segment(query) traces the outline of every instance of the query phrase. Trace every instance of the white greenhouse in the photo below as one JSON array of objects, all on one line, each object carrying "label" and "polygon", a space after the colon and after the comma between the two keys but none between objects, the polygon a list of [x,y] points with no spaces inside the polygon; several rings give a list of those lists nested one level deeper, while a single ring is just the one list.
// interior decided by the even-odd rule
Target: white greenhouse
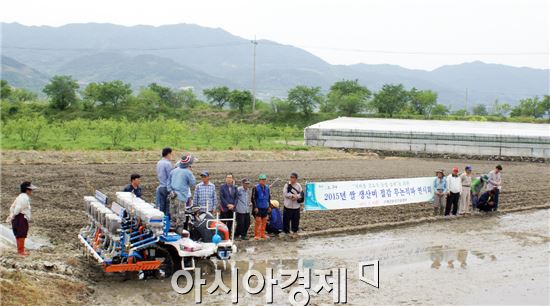
[{"label": "white greenhouse", "polygon": [[550,158],[550,124],[541,124],[498,122],[455,121],[423,120],[382,119],[340,117],[336,119],[320,122],[304,129],[305,145],[338,148],[363,149],[394,151],[480,155],[511,156]]}]

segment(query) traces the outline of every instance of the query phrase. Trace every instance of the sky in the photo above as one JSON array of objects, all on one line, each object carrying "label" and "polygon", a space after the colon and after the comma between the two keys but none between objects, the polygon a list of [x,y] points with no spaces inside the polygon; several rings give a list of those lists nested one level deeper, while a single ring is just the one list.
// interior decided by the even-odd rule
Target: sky
[{"label": "sky", "polygon": [[188,23],[223,29],[235,35],[248,38],[266,39],[303,48],[332,64],[394,64],[409,68],[431,70],[443,65],[456,64],[478,60],[489,63],[505,64],[519,67],[550,68],[550,0],[311,0],[157,0],[153,1],[135,0],[21,0],[13,1],[3,0],[0,16],[1,22],[16,22],[26,25],[42,25],[59,26],[69,23],[83,23],[90,22],[111,23],[129,26],[141,24],[158,26],[165,24]]}]

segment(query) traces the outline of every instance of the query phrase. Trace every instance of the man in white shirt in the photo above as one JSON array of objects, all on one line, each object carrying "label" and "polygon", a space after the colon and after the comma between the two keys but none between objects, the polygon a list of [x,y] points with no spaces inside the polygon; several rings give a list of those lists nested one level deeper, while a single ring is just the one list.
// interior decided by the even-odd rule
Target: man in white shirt
[{"label": "man in white shirt", "polygon": [[12,204],[10,208],[10,213],[6,221],[11,222],[14,235],[16,237],[17,249],[19,255],[26,256],[28,255],[24,248],[25,239],[26,239],[31,218],[31,198],[33,190],[38,188],[30,183],[32,182],[25,181],[20,186],[20,190],[21,192]]},{"label": "man in white shirt", "polygon": [[447,183],[448,193],[445,214],[447,217],[451,212],[451,206],[452,208],[452,215],[457,216],[458,206],[459,200],[462,189],[462,184],[460,176],[458,175],[459,169],[456,167],[454,167],[451,174],[447,178]]},{"label": "man in white shirt", "polygon": [[488,175],[488,180],[487,187],[487,191],[494,190],[494,197],[493,195],[494,206],[493,210],[496,211],[498,210],[499,196],[499,195],[501,188],[502,183],[501,174],[502,169],[503,169],[501,165],[497,165],[494,170],[490,171]]}]

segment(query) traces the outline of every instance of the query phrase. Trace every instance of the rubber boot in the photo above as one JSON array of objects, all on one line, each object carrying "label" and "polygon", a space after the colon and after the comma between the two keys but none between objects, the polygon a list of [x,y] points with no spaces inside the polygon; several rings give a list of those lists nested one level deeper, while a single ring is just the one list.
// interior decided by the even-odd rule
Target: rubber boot
[{"label": "rubber boot", "polygon": [[262,219],[261,223],[262,222],[261,232],[260,235],[263,240],[267,240],[269,238],[266,235],[267,218],[267,217],[263,218],[260,219]]},{"label": "rubber boot", "polygon": [[25,239],[26,238],[16,238],[18,253],[19,255],[24,256],[28,256],[29,254],[27,251],[26,253],[24,247]]},{"label": "rubber boot", "polygon": [[260,217],[256,217],[255,219],[254,232],[254,238],[255,240],[259,240],[260,239],[261,223],[261,219]]}]

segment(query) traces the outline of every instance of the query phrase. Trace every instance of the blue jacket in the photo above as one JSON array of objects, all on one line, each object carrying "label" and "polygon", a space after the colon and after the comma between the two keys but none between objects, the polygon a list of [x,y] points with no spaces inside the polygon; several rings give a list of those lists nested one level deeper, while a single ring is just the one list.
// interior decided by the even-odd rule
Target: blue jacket
[{"label": "blue jacket", "polygon": [[190,190],[191,186],[195,185],[196,181],[192,173],[189,169],[185,168],[178,167],[171,171],[168,179],[167,190],[170,192],[175,192],[177,196],[178,200],[185,202],[190,198]]},{"label": "blue jacket", "polygon": [[271,210],[270,220],[268,226],[269,226],[271,230],[280,232],[283,231],[283,225],[281,213],[279,209],[274,207]]},{"label": "blue jacket", "polygon": [[136,197],[141,198],[142,191],[141,193],[141,187],[134,188],[131,184],[128,184],[123,190],[123,192],[133,192]]},{"label": "blue jacket", "polygon": [[444,177],[440,180],[437,176],[434,181],[434,191],[438,191],[440,188],[445,194],[448,190],[447,183],[447,179]]},{"label": "blue jacket", "polygon": [[252,192],[252,196],[251,201],[253,205],[253,208],[263,209],[267,209],[269,207],[270,197],[270,191],[268,186],[267,185],[262,189],[260,184],[258,184],[253,188]]},{"label": "blue jacket", "polygon": [[238,194],[237,187],[234,185],[223,184],[220,188],[220,207],[222,212],[228,211],[227,204],[231,204],[236,205],[237,203],[237,198]]}]

